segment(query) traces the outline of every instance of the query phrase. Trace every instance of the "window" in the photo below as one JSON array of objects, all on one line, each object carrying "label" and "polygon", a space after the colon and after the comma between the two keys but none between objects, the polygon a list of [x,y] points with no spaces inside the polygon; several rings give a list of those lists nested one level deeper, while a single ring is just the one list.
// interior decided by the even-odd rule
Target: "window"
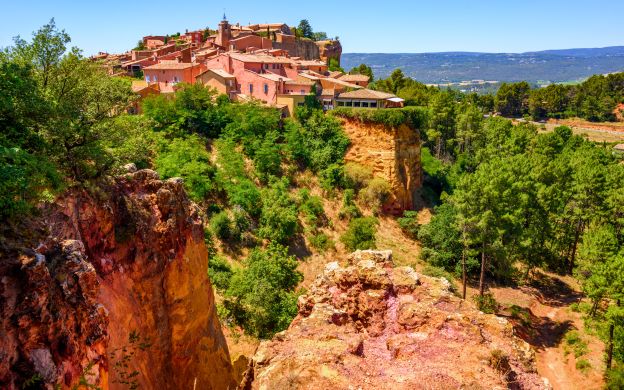
[{"label": "window", "polygon": [[302,95],[305,94],[305,90],[303,89],[300,90],[300,91]]},{"label": "window", "polygon": [[150,81],[150,76],[148,75],[146,75],[145,79],[147,80],[145,81],[149,83]]},{"label": "window", "polygon": [[360,101],[354,101],[353,103],[353,107],[359,107],[361,106]]},{"label": "window", "polygon": [[179,81],[178,77],[176,76],[174,76],[173,81],[174,83],[178,83]]},{"label": "window", "polygon": [[263,63],[263,68],[266,69],[270,68],[269,67],[269,65],[265,63],[264,65]]},{"label": "window", "polygon": [[370,102],[370,107],[373,108],[377,108],[377,103],[376,101],[374,102]]},{"label": "window", "polygon": [[367,108],[369,107],[369,103],[367,102],[362,102],[362,107],[366,107]]},{"label": "window", "polygon": [[353,103],[352,101],[347,101],[346,103],[345,101],[345,106],[350,107],[352,107]]},{"label": "window", "polygon": [[253,84],[250,83],[249,86],[249,93],[252,94],[253,92]]},{"label": "window", "polygon": [[268,94],[269,88],[268,84],[266,83],[264,83],[264,93],[267,94]]},{"label": "window", "polygon": [[157,77],[155,74],[153,77],[153,81],[156,82],[157,82]]},{"label": "window", "polygon": [[337,101],[337,105],[340,107],[343,107],[345,104],[345,102],[341,101]]}]

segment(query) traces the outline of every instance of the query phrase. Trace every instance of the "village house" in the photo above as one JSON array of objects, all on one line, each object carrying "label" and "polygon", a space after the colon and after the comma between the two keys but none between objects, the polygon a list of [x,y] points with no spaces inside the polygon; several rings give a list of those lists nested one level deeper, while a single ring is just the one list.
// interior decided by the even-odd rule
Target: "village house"
[{"label": "village house", "polygon": [[343,75],[338,77],[338,78],[343,81],[360,86],[365,87],[367,87],[370,79],[369,76],[360,74],[347,74]]},{"label": "village house", "polygon": [[[233,100],[242,101],[256,100],[283,110],[285,115],[293,115],[296,107],[304,104],[306,97],[313,96],[319,100],[326,111],[338,107],[383,108],[402,107],[403,100],[391,94],[366,89],[370,81],[368,76],[345,74],[339,71],[329,71],[329,55],[339,58],[341,49],[338,41],[311,42],[299,40],[288,25],[283,23],[239,25],[230,25],[225,16],[211,36],[211,30],[198,30],[171,37],[150,35],[142,38],[146,50],[132,50],[116,57],[103,53],[93,57],[110,69],[108,73],[115,72],[114,67],[136,77],[143,72],[143,81],[133,84],[133,90],[142,98],[153,93],[173,93],[180,83],[199,83],[229,97]],[[138,113],[141,108],[137,105],[131,109]]]},{"label": "village house", "polygon": [[358,90],[340,93],[335,100],[337,107],[371,108],[396,108],[403,107],[404,100],[392,94],[383,92],[366,89],[360,89]]},{"label": "village house", "polygon": [[143,69],[145,80],[148,84],[158,84],[158,87],[161,93],[169,93],[174,92],[177,84],[182,82],[189,83],[194,83],[197,75],[199,75],[205,67],[201,64],[197,63],[183,63],[175,61],[164,61],[147,67]]}]

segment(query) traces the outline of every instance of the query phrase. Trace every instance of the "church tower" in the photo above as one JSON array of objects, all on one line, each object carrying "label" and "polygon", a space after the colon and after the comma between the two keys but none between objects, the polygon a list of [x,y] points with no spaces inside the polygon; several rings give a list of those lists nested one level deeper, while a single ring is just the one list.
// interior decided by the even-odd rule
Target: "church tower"
[{"label": "church tower", "polygon": [[229,48],[229,42],[231,38],[231,29],[226,17],[225,13],[223,16],[223,20],[219,23],[217,35],[215,43],[219,46],[224,47],[227,51]]}]

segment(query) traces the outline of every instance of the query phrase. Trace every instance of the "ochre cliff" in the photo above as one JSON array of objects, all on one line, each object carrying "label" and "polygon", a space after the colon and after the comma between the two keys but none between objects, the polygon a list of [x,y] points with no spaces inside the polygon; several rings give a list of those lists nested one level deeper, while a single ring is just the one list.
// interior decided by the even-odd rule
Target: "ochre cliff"
[{"label": "ochre cliff", "polygon": [[413,210],[416,192],[422,185],[423,180],[420,153],[421,149],[419,132],[404,124],[393,128],[380,124],[364,123],[357,120],[350,120],[344,119],[343,127],[351,142],[344,161],[354,162],[372,169],[374,175],[381,177],[388,181],[392,188],[392,195],[383,208],[385,212],[393,214],[401,214],[403,210]]},{"label": "ochre cliff", "polygon": [[325,41],[320,41],[316,42],[317,47],[318,45],[320,59],[324,61],[328,64],[330,59],[333,58],[337,60],[338,65],[340,64],[342,51],[342,47],[340,41],[336,40],[327,40]]},{"label": "ochre cliff", "polygon": [[23,247],[5,241],[1,243],[3,262],[0,271],[0,310],[2,321],[0,348],[0,388],[20,388],[27,379],[41,385],[60,385],[67,389],[81,379],[105,389],[126,389],[129,383],[147,389],[224,389],[234,386],[228,349],[217,318],[213,293],[206,273],[208,257],[203,238],[203,229],[197,206],[188,199],[179,179],[160,181],[155,171],[143,170],[117,178],[92,195],[82,192],[74,192],[58,200],[54,206],[44,211],[38,223],[48,231],[41,240],[24,241]]},{"label": "ochre cliff", "polygon": [[322,274],[318,276],[306,295],[300,297],[298,315],[287,330],[278,334],[270,341],[263,342],[253,358],[242,388],[263,390],[276,389],[453,389],[465,388],[476,389],[511,388],[530,389],[547,389],[548,385],[535,373],[534,352],[528,344],[513,335],[512,325],[504,319],[477,311],[471,303],[463,301],[451,293],[448,281],[418,274],[410,267],[393,267],[391,251],[356,251],[342,266],[337,262],[329,263]]}]

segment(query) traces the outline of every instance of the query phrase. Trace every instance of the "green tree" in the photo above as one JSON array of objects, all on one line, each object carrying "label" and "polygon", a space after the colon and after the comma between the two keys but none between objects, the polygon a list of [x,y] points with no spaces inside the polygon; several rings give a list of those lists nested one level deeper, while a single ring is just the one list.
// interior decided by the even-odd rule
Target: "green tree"
[{"label": "green tree", "polygon": [[452,96],[448,93],[444,92],[440,92],[433,97],[430,106],[429,125],[426,133],[428,138],[433,144],[435,151],[435,156],[439,159],[446,150],[447,146],[451,146],[455,138],[455,105]]},{"label": "green tree", "polygon": [[369,82],[373,82],[374,80],[372,68],[368,66],[365,64],[359,64],[361,65],[352,68],[349,72],[351,74],[360,74],[365,75],[369,77]]},{"label": "green tree", "polygon": [[351,219],[347,229],[340,239],[349,251],[354,251],[358,249],[374,249],[376,246],[375,240],[377,219],[373,217],[363,217],[361,218],[355,218]]},{"label": "green tree", "polygon": [[312,28],[308,20],[306,19],[302,19],[297,28],[298,35],[305,38],[314,39],[314,33]]},{"label": "green tree", "polygon": [[525,81],[517,83],[502,83],[496,95],[495,102],[496,110],[500,112],[503,116],[510,117],[521,117],[528,112],[530,85]]},{"label": "green tree", "polygon": [[297,271],[298,263],[294,257],[288,255],[287,248],[277,244],[271,243],[266,250],[256,249],[252,250],[249,256],[244,262],[246,267],[236,270],[230,281],[226,294],[231,311],[234,317],[249,333],[262,338],[267,338],[279,331],[286,329],[296,314],[297,309],[295,288],[302,279],[301,273]]},{"label": "green tree", "polygon": [[262,194],[263,204],[260,219],[260,227],[258,232],[261,237],[280,243],[284,244],[297,233],[298,225],[298,212],[295,200],[290,196],[286,177],[279,180],[275,179],[269,186],[269,188],[262,190]]}]

